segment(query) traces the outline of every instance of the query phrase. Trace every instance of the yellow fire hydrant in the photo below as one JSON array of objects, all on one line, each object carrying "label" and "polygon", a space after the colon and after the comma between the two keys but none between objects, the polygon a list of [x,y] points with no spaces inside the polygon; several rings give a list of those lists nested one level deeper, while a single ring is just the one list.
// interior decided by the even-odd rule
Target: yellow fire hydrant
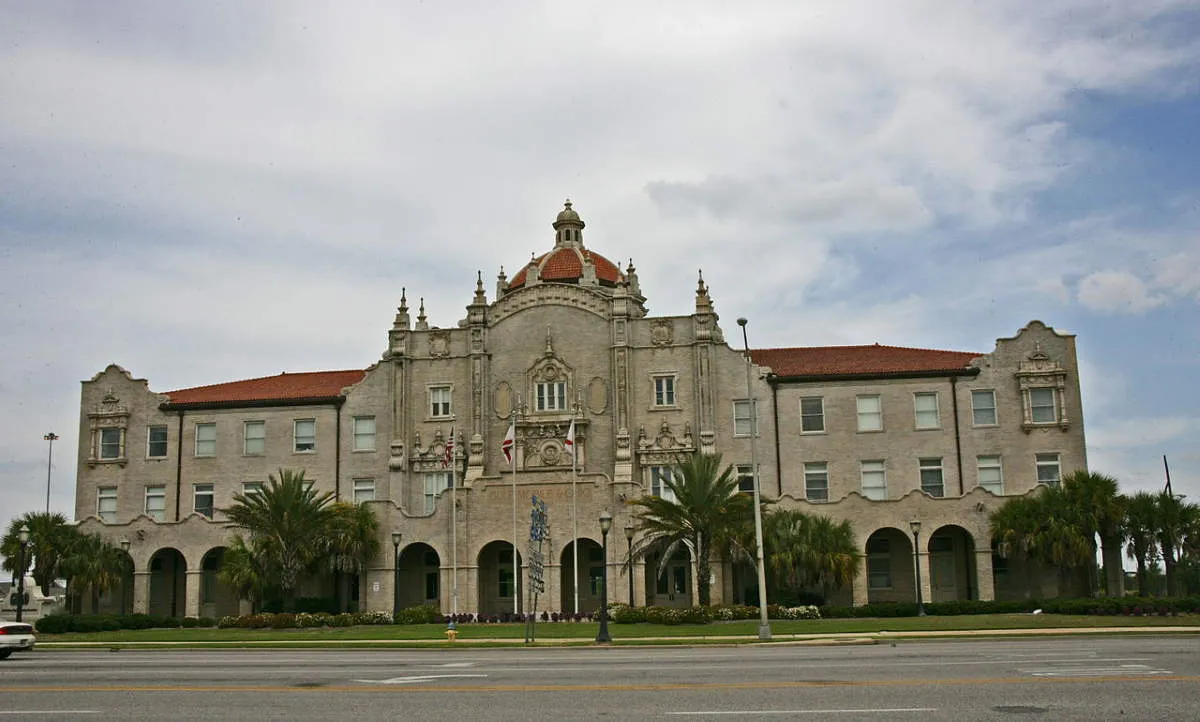
[{"label": "yellow fire hydrant", "polygon": [[445,634],[449,642],[453,642],[457,640],[458,632],[456,626],[454,622],[450,622],[446,631]]}]

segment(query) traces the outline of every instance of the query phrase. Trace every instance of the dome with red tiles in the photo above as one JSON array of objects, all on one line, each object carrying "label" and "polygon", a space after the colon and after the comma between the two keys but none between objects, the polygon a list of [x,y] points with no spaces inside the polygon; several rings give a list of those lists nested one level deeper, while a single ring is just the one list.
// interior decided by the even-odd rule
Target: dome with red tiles
[{"label": "dome with red tiles", "polygon": [[555,247],[550,251],[532,259],[519,270],[508,284],[508,289],[512,290],[524,286],[530,277],[531,269],[536,269],[536,278],[542,282],[579,283],[592,277],[585,267],[593,266],[595,282],[601,286],[614,287],[624,279],[619,267],[607,258],[584,247],[582,231],[585,225],[568,198],[553,224],[555,231]]}]

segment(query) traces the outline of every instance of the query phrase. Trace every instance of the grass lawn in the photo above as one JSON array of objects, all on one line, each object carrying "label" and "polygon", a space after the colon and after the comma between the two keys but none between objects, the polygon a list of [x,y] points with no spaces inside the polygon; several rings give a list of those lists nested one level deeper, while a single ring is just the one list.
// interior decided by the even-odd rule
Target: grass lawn
[{"label": "grass lawn", "polygon": [[[175,644],[197,642],[207,646],[235,646],[275,642],[283,646],[324,646],[344,641],[349,646],[366,646],[367,641],[379,641],[388,646],[445,640],[445,625],[385,625],[338,628],[273,630],[221,629],[162,629],[38,635],[39,642],[97,642],[115,646],[130,642]],[[830,634],[836,635],[888,632],[928,632],[972,630],[1127,628],[1169,626],[1189,626],[1200,632],[1200,615],[1169,617],[1143,617],[1010,614],[886,618],[771,621],[773,636],[778,639],[789,635]],[[696,625],[610,624],[610,632],[616,644],[623,639],[665,637],[682,643],[702,641],[706,638],[743,635],[752,638],[757,636],[758,620]],[[536,633],[538,641],[590,643],[597,635],[598,625],[594,623],[538,623]],[[459,643],[495,640],[524,641],[524,624],[465,624],[459,626]]]}]

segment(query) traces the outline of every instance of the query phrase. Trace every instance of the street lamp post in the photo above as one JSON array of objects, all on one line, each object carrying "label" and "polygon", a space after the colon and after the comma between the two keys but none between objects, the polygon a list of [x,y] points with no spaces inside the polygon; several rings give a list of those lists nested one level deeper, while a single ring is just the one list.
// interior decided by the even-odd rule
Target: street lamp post
[{"label": "street lamp post", "polygon": [[921,521],[915,519],[909,522],[909,526],[913,536],[914,544],[914,559],[915,579],[917,610],[918,616],[927,616],[923,604],[920,561],[919,536],[921,525]]},{"label": "street lamp post", "polygon": [[25,593],[24,588],[26,553],[30,536],[27,526],[22,525],[18,532],[18,552],[17,569],[18,573],[15,618],[16,622],[23,622],[24,597]]},{"label": "street lamp post", "polygon": [[47,473],[46,500],[46,513],[49,515],[51,478],[52,456],[53,442],[61,438],[52,431],[44,435],[43,439],[49,442]]},{"label": "street lamp post", "polygon": [[612,525],[612,514],[604,509],[599,518],[600,529],[602,533],[603,561],[601,587],[600,626],[595,642],[600,643],[608,643],[612,641],[608,628],[607,599],[607,581],[608,571],[607,564],[608,556],[607,537]]},{"label": "street lamp post", "polygon": [[394,550],[393,577],[393,618],[394,620],[400,609],[400,562],[399,551],[402,535],[401,531],[392,531],[391,536]]},{"label": "street lamp post", "polygon": [[[125,616],[127,612],[127,599],[128,591],[126,577],[123,571],[121,586],[121,616]],[[120,539],[120,545],[126,556],[125,562],[131,566],[131,559],[127,556],[131,545],[130,539],[125,538]]]},{"label": "street lamp post", "polygon": [[634,536],[635,530],[631,524],[624,528],[625,536],[627,540],[628,571],[629,585],[629,607],[635,606],[634,593],[634,567],[631,549],[632,549],[632,540]]},{"label": "street lamp post", "polygon": [[738,318],[737,323],[742,329],[746,362],[746,388],[747,402],[750,408],[751,475],[753,484],[753,494],[758,590],[760,617],[758,636],[759,640],[771,640],[772,634],[768,619],[768,608],[766,588],[761,505],[761,496],[756,452],[757,420],[757,406],[753,396],[751,382],[751,360],[748,346],[747,325],[749,321],[745,318]]}]

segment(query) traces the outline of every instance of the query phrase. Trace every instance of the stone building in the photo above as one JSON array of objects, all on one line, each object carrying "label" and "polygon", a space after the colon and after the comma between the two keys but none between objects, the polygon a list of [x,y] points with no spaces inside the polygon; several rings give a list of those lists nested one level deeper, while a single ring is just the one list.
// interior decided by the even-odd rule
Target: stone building
[{"label": "stone building", "polygon": [[[383,552],[348,591],[360,608],[391,610],[395,578],[401,607],[431,601],[447,611],[494,613],[526,608],[530,503],[534,494],[546,503],[549,525],[539,610],[574,610],[590,610],[598,604],[598,579],[607,563],[612,599],[659,605],[694,604],[694,564],[686,556],[670,560],[661,576],[657,559],[627,564],[630,498],[662,492],[661,477],[680,453],[721,453],[752,490],[754,464],[765,500],[851,521],[865,562],[852,586],[833,600],[852,604],[915,598],[914,519],[924,600],[985,599],[1056,593],[1057,576],[992,555],[987,518],[1007,496],[1024,494],[1086,464],[1075,340],[1035,320],[985,354],[872,345],[751,349],[752,402],[748,399],[746,356],[730,344],[702,277],[691,315],[649,316],[633,263],[621,268],[584,245],[584,223],[568,201],[554,222],[553,249],[519,268],[509,280],[502,269],[491,302],[479,276],[464,319],[448,329],[431,326],[421,302],[414,322],[404,292],[381,359],[366,369],[288,374],[161,393],[114,364],[82,383],[76,512],[81,528],[128,547],[134,577],[104,600],[104,608],[216,617],[245,607],[216,577],[231,533],[219,511],[281,469],[302,469],[318,489],[372,508],[380,522]],[[752,568],[717,564],[713,600],[753,601],[755,582]],[[606,560],[597,519],[603,510],[615,517]],[[515,435],[511,462],[500,448],[511,428]],[[563,445],[573,421],[576,464]],[[311,595],[330,594],[314,581]]]}]

